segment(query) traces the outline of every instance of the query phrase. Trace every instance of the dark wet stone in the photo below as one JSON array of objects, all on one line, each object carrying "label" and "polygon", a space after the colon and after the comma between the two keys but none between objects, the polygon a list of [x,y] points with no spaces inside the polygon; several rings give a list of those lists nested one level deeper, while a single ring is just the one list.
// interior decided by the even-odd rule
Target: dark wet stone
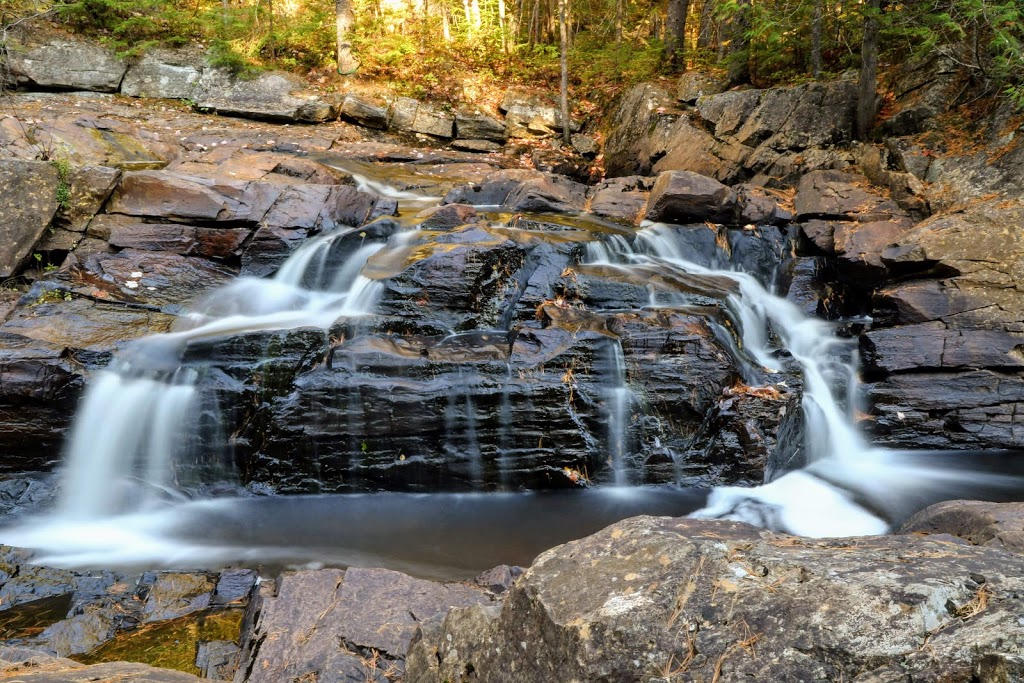
[{"label": "dark wet stone", "polygon": [[6,456],[1,463],[4,471],[21,473],[27,470],[49,471],[59,461],[64,432],[70,424],[71,415],[84,384],[81,367],[67,356],[64,345],[35,340],[9,331],[4,326],[0,331],[0,435]]},{"label": "dark wet stone", "polygon": [[[413,320],[424,317],[432,323],[453,331],[498,327],[515,306],[524,276],[526,249],[499,233],[479,227],[468,226],[459,230],[439,235],[418,251],[416,257],[404,270],[388,280],[378,308],[382,314],[400,316]],[[371,265],[378,262],[371,258]]]},{"label": "dark wet stone", "polygon": [[497,596],[505,592],[514,584],[515,580],[523,574],[523,568],[518,566],[500,565],[480,574],[475,580],[476,583]]},{"label": "dark wet stone", "polygon": [[941,322],[934,321],[925,323],[873,330],[862,336],[868,367],[891,372],[933,369],[975,369],[980,368],[1011,369],[1024,367],[1024,334],[997,330],[965,330],[951,329]]},{"label": "dark wet stone", "polygon": [[986,448],[1019,448],[1024,445],[1024,426],[1016,408],[1024,398],[1024,384],[1019,375],[990,370],[966,370],[961,372],[938,369],[930,372],[904,374],[896,373],[866,385],[866,397],[871,409],[872,420],[865,425],[874,442],[894,448],[939,449]]},{"label": "dark wet stone", "polygon": [[733,217],[736,205],[736,196],[734,192],[718,181],[699,174],[686,171],[668,171],[659,175],[651,190],[645,217],[649,220],[682,224],[686,223],[707,221],[718,222],[727,222]]},{"label": "dark wet stone", "polygon": [[245,569],[227,569],[221,572],[211,599],[211,605],[225,605],[247,599],[255,586],[259,575],[255,570]]}]

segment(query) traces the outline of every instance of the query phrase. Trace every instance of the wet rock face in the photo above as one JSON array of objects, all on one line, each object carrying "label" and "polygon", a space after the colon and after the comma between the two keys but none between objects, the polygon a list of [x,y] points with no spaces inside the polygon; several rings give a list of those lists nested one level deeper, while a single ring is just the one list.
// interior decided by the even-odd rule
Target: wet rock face
[{"label": "wet rock face", "polygon": [[[38,680],[106,680],[107,671],[116,680],[198,681],[181,670],[199,674],[198,640],[213,640],[215,635],[238,643],[242,616],[256,581],[256,572],[249,570],[228,570],[224,572],[146,572],[139,578],[112,571],[76,572],[34,565],[30,552],[6,547],[0,550],[0,595],[3,599],[0,620],[4,627],[5,648],[0,648],[0,661],[21,662],[28,658],[49,655],[74,658],[93,667],[66,660],[67,668],[53,669],[64,676]],[[98,664],[119,659],[126,654],[133,661],[176,667],[180,672],[151,669],[143,664]],[[221,671],[234,671],[237,664],[237,650],[222,663]],[[228,642],[221,645],[220,652],[226,655]],[[23,646],[18,653],[11,650],[10,645]],[[0,678],[7,671],[0,666]],[[45,672],[52,667],[38,667]]]},{"label": "wet rock face", "polygon": [[1020,357],[1024,312],[1013,284],[1020,275],[1020,249],[1017,232],[1009,227],[1024,220],[1019,201],[987,201],[958,213],[935,216],[900,234],[881,253],[881,261],[899,280],[881,287],[874,297],[876,329],[861,339],[869,378],[868,395],[875,418],[868,427],[879,442],[899,447],[969,448],[1018,447],[1024,443],[1024,430],[1016,414],[1023,388]]},{"label": "wet rock face", "polygon": [[[774,444],[785,394],[729,398],[744,371],[717,300],[732,291],[730,281],[617,270],[614,266],[580,265],[585,240],[594,237],[584,226],[524,219],[510,228],[490,226],[478,215],[476,223],[421,235],[397,251],[381,251],[369,259],[366,274],[385,278],[377,316],[336,326],[329,334],[278,333],[195,347],[187,355],[224,369],[243,387],[225,385],[223,405],[236,406],[225,419],[237,435],[235,452],[246,480],[272,482],[281,491],[431,490],[509,487],[554,488],[578,485],[579,475],[608,482],[620,467],[633,483],[672,481],[681,475],[695,482],[757,481]],[[711,265],[737,264],[768,276],[780,257],[782,239],[779,231],[713,230],[694,225],[683,239]],[[660,311],[622,311],[650,301],[652,280],[667,293],[683,291],[705,303]],[[254,352],[265,356],[257,381],[247,359]],[[742,446],[747,454],[742,464],[733,462],[734,450]],[[424,217],[428,220],[462,205],[448,205]],[[616,414],[615,391],[628,396]],[[723,435],[713,448],[700,440]]]},{"label": "wet rock face", "polygon": [[407,661],[406,680],[416,683],[456,680],[468,670],[480,681],[595,680],[663,680],[681,672],[700,680],[902,680],[893,676],[962,682],[977,681],[976,672],[1018,666],[1014,653],[1024,637],[1019,624],[1018,595],[1022,589],[1018,557],[991,550],[905,537],[858,539],[851,542],[801,540],[752,529],[744,525],[693,520],[641,517],[620,522],[593,536],[544,552],[509,591],[501,607],[477,606],[452,610],[439,628],[422,627]]}]

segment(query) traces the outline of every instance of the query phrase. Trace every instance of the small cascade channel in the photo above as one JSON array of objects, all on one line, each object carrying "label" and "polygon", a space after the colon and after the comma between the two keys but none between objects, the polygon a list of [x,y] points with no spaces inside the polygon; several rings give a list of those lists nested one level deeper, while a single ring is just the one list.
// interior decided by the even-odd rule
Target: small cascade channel
[{"label": "small cascade channel", "polygon": [[[3,542],[42,549],[41,561],[66,566],[200,566],[225,562],[377,564],[428,576],[466,576],[499,563],[524,564],[545,548],[633,514],[686,514],[751,522],[765,527],[814,536],[875,534],[927,503],[980,490],[990,497],[1020,488],[1021,476],[1002,474],[964,476],[955,459],[936,467],[934,459],[871,449],[856,428],[857,358],[851,341],[836,337],[834,324],[805,317],[793,303],[770,292],[778,260],[754,258],[746,268],[722,248],[695,249],[686,227],[657,224],[633,232],[592,219],[488,213],[472,228],[510,254],[524,244],[573,254],[560,277],[591,298],[587,310],[565,302],[571,292],[547,292],[536,312],[552,319],[547,328],[530,321],[533,311],[485,310],[491,329],[468,329],[455,317],[418,327],[396,314],[432,303],[422,299],[395,302],[397,275],[427,251],[454,253],[459,242],[432,244],[411,215],[438,200],[360,173],[364,166],[338,162],[362,188],[400,200],[400,217],[317,236],[299,247],[270,279],[240,278],[201,301],[171,332],[135,341],[92,382],[80,408],[63,472],[62,499],[52,516],[3,531]],[[631,337],[614,332],[652,317],[678,315],[710,328],[719,361],[728,360],[744,384],[774,390],[797,373],[804,416],[793,463],[804,466],[757,487],[688,488],[679,474],[673,486],[645,486],[650,451],[665,450],[670,472],[682,472],[685,455],[647,433],[664,428],[648,389],[633,378],[651,330]],[[204,379],[220,371],[213,362],[184,363],[191,349],[231,337],[307,327],[348,351],[316,363],[334,381],[309,404],[296,403],[285,453],[299,455],[315,428],[326,439],[303,449],[327,451],[342,443],[349,456],[316,461],[309,479],[331,469],[372,489],[382,462],[396,463],[398,477],[432,456],[409,452],[409,443],[429,442],[473,492],[356,494],[327,496],[249,497],[235,484],[226,407]],[[571,433],[588,457],[548,475],[564,487],[590,479],[598,485],[589,490],[536,493],[511,490],[526,458],[560,454]],[[522,364],[533,347],[521,341],[564,333],[565,346],[583,337],[589,345],[549,382],[534,377],[546,363]],[[532,411],[553,396],[564,407],[566,430],[542,422]],[[338,419],[307,425],[304,410],[329,396]],[[523,278],[505,283],[514,304],[530,287],[529,274],[541,269],[526,254]],[[437,401],[425,407],[402,392],[412,385],[428,387]],[[362,382],[371,370],[384,377],[385,405]],[[219,482],[235,496],[207,499],[205,490]],[[392,443],[365,436],[383,420]],[[382,357],[399,358],[403,364],[375,370]],[[615,292],[640,289],[644,298],[635,301]],[[492,281],[502,275],[499,267],[485,264]],[[467,271],[480,265],[468,257],[463,264]]]}]

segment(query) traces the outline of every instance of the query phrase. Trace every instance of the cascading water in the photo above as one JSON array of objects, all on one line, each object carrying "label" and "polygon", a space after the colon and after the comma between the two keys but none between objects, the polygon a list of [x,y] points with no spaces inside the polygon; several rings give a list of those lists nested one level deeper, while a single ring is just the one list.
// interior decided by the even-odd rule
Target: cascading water
[{"label": "cascading water", "polygon": [[[842,536],[879,534],[888,531],[891,523],[928,504],[945,498],[958,486],[966,490],[963,475],[933,464],[914,460],[912,454],[871,448],[856,427],[853,415],[857,400],[857,356],[850,341],[837,338],[830,323],[805,316],[793,303],[773,294],[752,274],[721,267],[721,263],[697,263],[689,259],[674,226],[653,223],[638,232],[632,244],[616,239],[602,249],[588,248],[588,254],[606,263],[616,263],[732,280],[739,290],[725,300],[738,325],[744,351],[769,378],[783,367],[770,346],[772,332],[799,368],[803,378],[802,404],[804,419],[802,447],[807,466],[758,487],[718,487],[711,492],[706,507],[693,513],[697,517],[735,520],[807,536]],[[1007,491],[1020,484],[1016,476],[976,474],[970,478],[972,485]],[[656,307],[666,294],[652,289],[651,302]],[[669,293],[669,306],[686,301],[686,297]]]},{"label": "cascading water", "polygon": [[625,486],[630,484],[630,469],[627,462],[628,451],[627,444],[628,422],[632,393],[627,377],[625,359],[621,344],[618,340],[613,340],[608,346],[608,378],[605,384],[607,422],[608,428],[607,445],[610,466],[613,473],[613,481],[616,486]]},{"label": "cascading water", "polygon": [[[230,334],[302,327],[327,328],[340,318],[370,314],[383,286],[360,274],[370,257],[386,246],[382,241],[367,242],[355,228],[316,237],[294,252],[271,281],[244,277],[211,295],[169,333],[137,340],[129,348],[126,357],[114,362],[89,387],[73,427],[63,477],[60,513],[78,518],[99,518],[129,509],[142,509],[195,482],[180,481],[178,473],[188,453],[203,436],[195,434],[202,412],[216,412],[216,406],[197,389],[198,370],[179,366],[180,356],[190,342]],[[334,254],[345,239],[361,243],[338,264]]]},{"label": "cascading water", "polygon": [[[622,343],[604,327],[591,350],[597,382],[575,409],[570,386],[569,410],[590,454],[609,462],[609,490],[567,494],[356,495],[299,500],[245,499],[181,502],[179,490],[192,484],[174,463],[225,440],[194,433],[192,426],[217,413],[203,389],[204,364],[182,365],[182,355],[190,344],[237,334],[307,327],[328,329],[340,318],[373,312],[386,279],[414,258],[426,240],[418,229],[389,234],[366,226],[311,238],[268,280],[241,278],[204,301],[169,333],[134,342],[109,370],[99,373],[83,402],[74,431],[57,523],[4,541],[58,551],[46,560],[65,565],[102,565],[119,557],[149,564],[192,565],[240,558],[385,563],[384,557],[405,546],[433,562],[445,562],[466,549],[466,529],[487,559],[466,559],[466,566],[479,570],[496,563],[529,561],[530,554],[501,554],[510,546],[539,550],[597,528],[618,516],[646,513],[681,514],[705,502],[703,492],[629,486],[644,480],[637,472],[639,432],[660,419],[652,414],[634,422],[632,414],[649,410],[647,395],[633,393]],[[634,281],[660,280],[669,286],[650,287],[649,307],[712,308],[724,300],[726,322],[713,331],[745,382],[770,381],[795,363],[803,375],[804,454],[810,465],[756,488],[724,487],[714,490],[697,516],[736,519],[809,535],[881,534],[900,513],[885,505],[906,491],[889,488],[874,496],[868,489],[890,475],[905,481],[929,470],[893,462],[892,454],[868,449],[850,414],[856,393],[856,360],[847,341],[835,337],[831,324],[804,317],[794,305],[769,293],[759,276],[733,270],[720,251],[690,249],[680,237],[686,227],[653,225],[634,233],[597,222],[582,229],[551,221],[538,230],[566,229],[558,238],[579,244],[587,263],[635,275]],[[517,433],[545,398],[506,350],[487,361],[502,364],[498,380],[468,354],[437,355],[424,345],[415,362],[457,366],[450,385],[434,384],[447,427],[440,443],[471,485],[510,487],[521,459],[549,447],[546,434],[534,447]],[[375,465],[373,447],[359,436],[379,415],[374,413],[371,385],[343,387],[341,431],[352,456],[339,468],[356,481]],[[359,186],[418,206],[435,201],[352,173]],[[358,385],[363,357],[341,353],[330,360]],[[471,349],[488,334],[453,332],[441,342]],[[529,219],[489,225],[502,235],[528,229]],[[433,535],[416,526],[389,528],[389,522],[411,517],[434,525]],[[944,487],[957,476],[932,470],[924,479]],[[500,316],[501,336],[515,323],[512,309]],[[135,511],[105,524],[90,524],[127,509]],[[487,460],[496,445],[497,483]],[[406,377],[388,377],[389,389],[399,390]],[[260,537],[253,528],[273,527],[275,536]],[[175,506],[146,505],[178,497]],[[195,543],[209,532],[210,543]],[[634,315],[617,307],[614,315]]]}]

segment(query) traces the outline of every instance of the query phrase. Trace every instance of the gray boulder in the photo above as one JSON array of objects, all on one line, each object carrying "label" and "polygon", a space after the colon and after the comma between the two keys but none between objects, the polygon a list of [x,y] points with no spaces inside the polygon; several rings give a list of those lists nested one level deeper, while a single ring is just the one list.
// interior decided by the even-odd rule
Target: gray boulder
[{"label": "gray boulder", "polygon": [[28,256],[56,214],[58,207],[57,191],[61,181],[56,167],[46,162],[0,160],[0,185],[3,189],[0,199],[0,215],[4,216],[0,224],[0,279],[13,275]]},{"label": "gray boulder", "polygon": [[[516,138],[545,137],[553,135],[562,128],[562,119],[559,106],[547,94],[536,94],[513,88],[506,92],[498,109],[505,114],[508,136]],[[578,122],[570,120],[569,124],[571,132],[577,132],[581,129]]]},{"label": "gray boulder", "polygon": [[398,132],[423,134],[443,138],[452,138],[454,134],[455,116],[435,106],[408,98],[400,97],[391,104],[389,129]]},{"label": "gray boulder", "polygon": [[480,588],[459,584],[442,584],[414,578],[390,570],[353,568],[346,571],[336,570],[302,571],[281,576],[273,587],[270,583],[251,604],[250,615],[252,626],[242,643],[242,658],[235,679],[237,683],[277,683],[288,680],[313,680],[323,683],[340,683],[348,681],[384,681],[395,675],[419,623],[442,615],[452,608],[489,602],[491,598]]},{"label": "gray boulder", "polygon": [[438,628],[423,625],[407,659],[406,682],[425,683],[460,680],[468,672],[479,682],[592,681],[872,681],[941,680],[950,683],[1017,680],[994,672],[1018,672],[1024,637],[1018,598],[1024,588],[1024,559],[996,550],[902,536],[831,540],[793,538],[737,524],[685,519],[639,517],[622,521],[596,534],[544,552],[508,592],[500,609],[483,604],[452,610]]},{"label": "gray boulder", "polygon": [[1024,555],[1024,503],[996,503],[984,501],[956,500],[937,503],[919,512],[906,521],[899,531],[905,534],[948,534],[964,539],[972,544],[1000,549]]},{"label": "gray boulder", "polygon": [[36,44],[14,44],[8,52],[8,64],[15,82],[21,86],[105,92],[117,92],[128,67],[126,63],[109,50],[94,44],[64,39],[52,38]]},{"label": "gray boulder", "polygon": [[188,51],[158,49],[148,52],[128,68],[121,86],[121,94],[138,97],[177,99],[194,99],[198,91],[204,65],[203,59]]},{"label": "gray boulder", "polygon": [[663,222],[681,223],[710,221],[717,222],[725,222],[734,218],[736,207],[736,194],[726,186],[712,178],[688,171],[667,171],[660,174],[651,189],[646,216],[648,220]]},{"label": "gray boulder", "polygon": [[678,80],[676,90],[676,96],[679,101],[688,104],[694,104],[702,97],[719,94],[726,89],[727,83],[723,80],[708,73],[697,71],[687,71]]},{"label": "gray boulder", "polygon": [[343,99],[339,109],[340,116],[344,120],[350,121],[364,127],[381,130],[385,130],[388,125],[388,108],[375,104],[367,99],[354,94],[348,94]]},{"label": "gray boulder", "polygon": [[485,114],[459,111],[455,116],[455,133],[457,138],[469,140],[486,140],[498,143],[504,143],[508,138],[508,133],[504,124],[500,121]]},{"label": "gray boulder", "polygon": [[248,79],[238,78],[225,69],[205,69],[198,84],[197,107],[223,114],[265,120],[291,122],[319,122],[331,119],[336,115],[334,107],[306,91],[306,83],[295,76],[279,72],[263,73],[254,78]]}]

